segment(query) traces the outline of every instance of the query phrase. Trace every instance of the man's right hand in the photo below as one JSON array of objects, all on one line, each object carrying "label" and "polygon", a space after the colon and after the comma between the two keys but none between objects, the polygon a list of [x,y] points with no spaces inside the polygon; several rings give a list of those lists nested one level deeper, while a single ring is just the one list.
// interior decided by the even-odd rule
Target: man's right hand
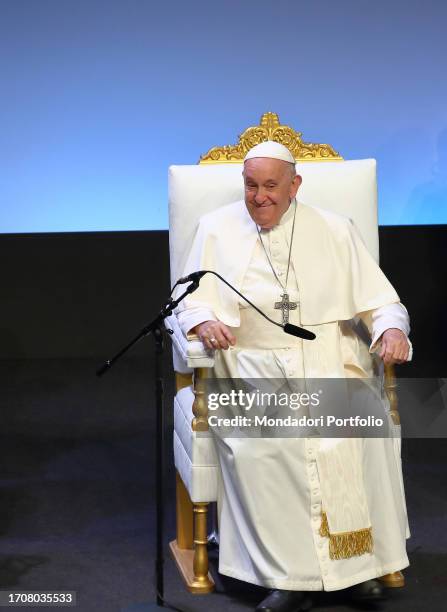
[{"label": "man's right hand", "polygon": [[202,323],[196,326],[193,331],[197,334],[204,345],[206,349],[227,349],[231,346],[234,346],[236,342],[236,338],[231,332],[229,328],[223,323],[220,321],[210,320]]}]

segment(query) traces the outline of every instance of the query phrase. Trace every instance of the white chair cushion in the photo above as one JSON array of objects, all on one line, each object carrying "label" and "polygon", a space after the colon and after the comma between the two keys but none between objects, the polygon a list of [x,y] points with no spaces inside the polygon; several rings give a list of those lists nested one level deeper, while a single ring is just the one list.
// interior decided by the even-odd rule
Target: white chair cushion
[{"label": "white chair cushion", "polygon": [[174,400],[174,429],[178,436],[188,456],[194,465],[209,466],[216,466],[218,463],[213,439],[211,435],[198,434],[192,430],[191,425],[194,416],[192,412],[192,405],[194,400],[194,396],[191,387],[185,387],[178,392]]},{"label": "white chair cushion", "polygon": [[176,433],[174,431],[174,458],[176,468],[188,492],[192,502],[212,502],[217,500],[218,467],[209,466],[199,466],[193,465]]},{"label": "white chair cushion", "polygon": [[191,425],[193,417],[192,406],[194,395],[190,387],[186,387],[178,392],[174,400],[174,455],[175,465],[188,491],[193,502],[208,502],[216,500],[217,492],[217,477],[218,463],[213,438],[200,435],[193,431]]}]

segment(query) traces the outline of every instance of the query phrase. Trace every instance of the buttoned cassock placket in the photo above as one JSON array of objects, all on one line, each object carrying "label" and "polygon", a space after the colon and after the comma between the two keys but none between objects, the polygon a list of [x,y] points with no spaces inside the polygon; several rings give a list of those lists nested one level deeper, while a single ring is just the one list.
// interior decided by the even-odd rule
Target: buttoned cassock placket
[{"label": "buttoned cassock placket", "polygon": [[330,563],[328,549],[328,539],[320,535],[321,515],[321,490],[316,461],[316,453],[318,449],[318,440],[310,438],[305,438],[305,447],[307,474],[310,485],[310,510],[312,530],[312,534],[315,545],[315,550],[318,558],[323,584],[329,573],[329,565]]},{"label": "buttoned cassock placket", "polygon": [[[304,445],[305,459],[308,483],[310,494],[309,520],[316,553],[320,569],[321,582],[317,588],[321,589],[329,573],[329,566],[330,562],[328,548],[329,544],[327,538],[320,535],[321,515],[321,491],[316,460],[316,455],[319,445],[319,439],[305,438],[301,440],[297,440],[297,444]],[[281,223],[265,233],[269,238],[271,261],[281,283],[285,286],[287,274],[288,260],[288,250],[279,248],[281,244],[290,246],[292,219],[292,206]],[[285,375],[293,387],[293,379],[306,376],[302,364],[299,368],[297,349],[286,348],[284,357],[280,360],[283,366]],[[299,302],[299,289],[297,279],[291,261],[286,287],[290,301],[297,303],[297,310],[288,313],[295,324],[300,325]]]}]

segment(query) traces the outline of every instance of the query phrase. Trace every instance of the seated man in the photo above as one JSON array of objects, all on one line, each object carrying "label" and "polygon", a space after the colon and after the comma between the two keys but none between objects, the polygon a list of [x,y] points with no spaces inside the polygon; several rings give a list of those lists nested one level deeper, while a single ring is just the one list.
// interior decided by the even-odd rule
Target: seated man
[{"label": "seated man", "polygon": [[[211,274],[204,277],[198,290],[181,304],[177,314],[183,333],[196,332],[207,349],[215,349],[215,376],[234,378],[297,378],[372,377],[372,357],[354,333],[350,321],[359,316],[372,334],[371,352],[376,350],[386,364],[406,362],[410,353],[408,316],[396,293],[367,250],[350,220],[333,213],[299,203],[294,199],[303,180],[295,172],[295,160],[287,148],[275,142],[264,142],[250,149],[244,161],[245,200],[221,208],[202,217],[184,274],[201,269],[214,269],[277,322],[302,325],[316,334],[316,340],[308,341],[285,334],[282,329],[268,323]],[[400,463],[393,438],[372,438],[345,447],[345,461],[360,465],[361,482],[356,493],[342,474],[340,484],[347,489],[342,508],[332,507],[326,492],[338,485],[320,461],[324,440],[312,438],[286,439],[215,438],[221,471],[218,506],[220,533],[219,571],[225,575],[273,589],[269,596],[257,607],[257,611],[291,612],[308,607],[308,591],[350,589],[356,599],[381,599],[383,590],[376,578],[408,566],[405,542],[408,529]]]}]

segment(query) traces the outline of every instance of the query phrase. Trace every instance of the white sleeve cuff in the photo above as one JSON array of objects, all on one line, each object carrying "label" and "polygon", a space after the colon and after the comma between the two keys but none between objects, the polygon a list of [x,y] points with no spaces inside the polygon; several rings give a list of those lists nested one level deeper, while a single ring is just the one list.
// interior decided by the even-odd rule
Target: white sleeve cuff
[{"label": "white sleeve cuff", "polygon": [[192,307],[177,313],[177,317],[181,330],[185,337],[187,337],[189,332],[197,325],[205,321],[212,320],[216,321],[217,319],[213,312],[213,311],[200,307]]}]

